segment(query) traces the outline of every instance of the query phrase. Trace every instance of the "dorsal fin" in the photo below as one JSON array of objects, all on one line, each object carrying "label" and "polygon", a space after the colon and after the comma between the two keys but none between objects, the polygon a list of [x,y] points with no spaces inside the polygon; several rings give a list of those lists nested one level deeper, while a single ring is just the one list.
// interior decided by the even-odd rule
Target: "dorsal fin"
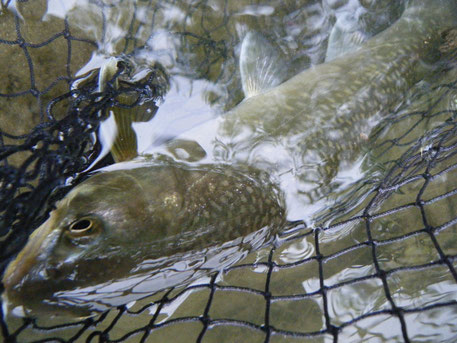
[{"label": "dorsal fin", "polygon": [[267,39],[260,34],[255,32],[249,32],[244,38],[241,46],[240,61],[240,71],[243,90],[246,98],[253,96],[278,85],[284,81],[287,75],[287,69],[283,55],[279,49],[274,47]]},{"label": "dorsal fin", "polygon": [[338,20],[332,29],[329,37],[327,50],[325,60],[326,63],[332,60],[349,52],[353,52],[358,50],[369,37],[365,35],[359,30],[356,29],[352,31],[350,30],[346,30],[340,27]]}]

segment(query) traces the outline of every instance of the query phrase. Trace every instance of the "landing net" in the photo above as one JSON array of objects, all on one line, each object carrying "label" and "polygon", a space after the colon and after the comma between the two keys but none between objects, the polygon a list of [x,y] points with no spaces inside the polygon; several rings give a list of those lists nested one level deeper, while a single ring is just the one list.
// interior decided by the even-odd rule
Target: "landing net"
[{"label": "landing net", "polygon": [[[243,262],[185,288],[167,289],[132,305],[123,305],[88,319],[49,325],[43,318],[6,320],[0,312],[1,334],[5,342],[225,342],[277,342],[418,341],[453,342],[457,340],[457,274],[456,270],[457,200],[457,71],[437,76],[433,84],[415,88],[401,106],[393,110],[370,137],[371,148],[367,158],[377,164],[372,170],[344,193],[336,195],[331,207],[319,212],[313,229],[303,222],[293,223],[282,236],[282,244],[269,246],[249,256]],[[94,134],[112,106],[140,106],[145,101],[158,101],[164,94],[159,70],[141,83],[107,88],[99,94],[96,82],[89,81],[77,89],[71,86],[85,75],[74,76],[97,50],[126,55],[154,52],[165,65],[168,57],[162,54],[154,37],[162,30],[173,32],[177,61],[172,73],[207,79],[222,85],[210,98],[231,107],[240,99],[235,52],[238,43],[235,24],[237,13],[228,1],[91,1],[84,2],[95,18],[100,18],[98,32],[91,34],[81,28],[88,23],[73,22],[72,12],[65,17],[49,14],[46,20],[36,20],[46,13],[46,1],[17,1],[13,11],[11,1],[2,1],[3,11],[9,11],[0,17],[0,161],[0,266],[1,270],[24,245],[29,234],[46,219],[55,202],[85,178],[83,173],[95,160],[102,149]],[[316,46],[331,26],[319,1],[273,1],[279,10],[278,16],[248,16],[245,23],[259,27],[272,26],[271,37],[288,35],[295,37],[299,47],[283,41],[283,48],[303,52],[293,62],[299,68],[319,61],[323,54]],[[114,39],[109,27],[113,17],[128,33]],[[167,10],[176,10],[176,21],[163,28],[161,18]],[[245,10],[258,13],[269,12],[269,7],[248,3]],[[137,100],[127,105],[117,102],[121,94],[136,94]],[[303,22],[310,24],[306,33],[299,30]],[[113,162],[107,157],[96,166],[102,166]],[[112,81],[125,71],[122,65]]]}]

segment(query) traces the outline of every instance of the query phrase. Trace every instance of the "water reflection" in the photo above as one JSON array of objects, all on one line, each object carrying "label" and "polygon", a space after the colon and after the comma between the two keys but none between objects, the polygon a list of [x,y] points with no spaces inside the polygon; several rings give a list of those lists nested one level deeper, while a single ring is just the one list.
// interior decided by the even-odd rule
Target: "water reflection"
[{"label": "water reflection", "polygon": [[67,316],[68,319],[103,311],[119,305],[128,304],[133,305],[135,301],[152,295],[171,286],[187,284],[185,285],[199,284],[208,280],[207,275],[231,265],[241,260],[250,252],[258,249],[270,239],[267,228],[238,239],[225,243],[220,246],[215,246],[199,251],[195,251],[163,257],[153,260],[145,260],[130,271],[128,277],[116,279],[88,287],[79,287],[73,290],[55,292],[50,299],[46,299],[43,304],[41,297],[38,304],[27,303],[28,307],[11,309],[13,313],[23,316],[22,311],[29,316],[41,315],[45,312],[54,313],[59,312],[60,316]]},{"label": "water reflection", "polygon": [[[424,75],[414,73],[411,77],[408,63],[415,64],[423,51],[423,37],[428,24],[435,30],[437,24],[428,17],[424,25],[405,20],[351,55],[300,74],[284,85],[247,100],[224,116],[214,119],[215,113],[231,107],[242,99],[241,88],[235,62],[241,38],[249,30],[272,24],[268,39],[275,38],[290,65],[288,70],[293,73],[298,67],[323,61],[324,42],[331,22],[323,6],[314,3],[295,10],[273,4],[254,6],[215,3],[205,8],[209,26],[217,28],[208,37],[200,22],[204,18],[197,8],[192,16],[184,3],[156,5],[160,10],[153,20],[149,14],[151,4],[141,9],[142,3],[122,2],[113,7],[108,4],[103,13],[108,24],[105,32],[96,24],[104,19],[99,8],[87,3],[69,6],[66,12],[73,24],[88,29],[102,46],[80,73],[99,67],[111,56],[131,51],[135,58],[149,56],[144,63],[161,62],[169,71],[172,78],[172,87],[154,120],[147,124],[136,124],[132,127],[138,135],[140,149],[151,148],[146,151],[156,158],[165,155],[188,162],[192,152],[180,142],[195,141],[207,153],[192,160],[194,166],[200,163],[246,163],[269,172],[287,196],[288,219],[304,219],[311,223],[317,210],[328,204],[327,194],[332,191],[343,193],[357,180],[365,177],[367,162],[361,157],[360,146],[366,143],[372,129],[378,125],[386,105],[396,107],[412,84]],[[130,302],[168,287],[186,284],[237,262],[269,240],[271,232],[267,230],[247,235],[226,245],[160,258],[143,260],[137,267],[131,269],[132,275],[87,287],[83,285],[75,290],[55,292],[48,304],[51,309],[55,301],[72,310],[82,306],[83,314]],[[378,278],[362,285],[352,285],[331,292],[332,316],[342,323],[357,316],[387,307]],[[374,273],[367,249],[357,249],[350,255],[326,263],[326,286],[356,279]],[[357,243],[364,242],[365,223],[354,221],[324,232],[320,238],[327,256],[348,246],[347,239]],[[315,254],[314,241],[302,240],[285,247],[280,259],[283,264],[298,262]],[[381,250],[379,258],[403,264],[410,259],[417,264],[415,249],[396,258],[396,251]],[[126,39],[124,22],[131,22],[131,13],[136,13],[142,29]],[[305,292],[319,288],[319,280],[306,272],[299,281]],[[163,144],[176,135],[181,139],[174,148],[185,154],[174,154],[168,145]],[[222,19],[221,10],[232,13],[231,22],[217,30]],[[319,313],[309,330],[320,330],[323,322]],[[320,301],[310,300],[312,311],[323,310]],[[165,29],[152,36],[147,35],[149,27]],[[284,321],[278,320],[277,325],[289,328],[291,317]],[[181,118],[183,114],[178,105],[191,112],[184,122]],[[82,20],[80,11],[94,14]],[[280,303],[274,306],[277,313],[284,312]],[[348,18],[336,16],[339,24]],[[300,21],[306,18],[307,32]],[[405,78],[391,80],[404,72]],[[357,26],[356,30],[360,35],[364,28]],[[356,200],[362,203],[366,194]],[[314,32],[320,27],[324,33]],[[295,39],[299,34],[307,38]],[[416,54],[407,55],[417,48]],[[366,38],[374,34],[367,31]]]}]

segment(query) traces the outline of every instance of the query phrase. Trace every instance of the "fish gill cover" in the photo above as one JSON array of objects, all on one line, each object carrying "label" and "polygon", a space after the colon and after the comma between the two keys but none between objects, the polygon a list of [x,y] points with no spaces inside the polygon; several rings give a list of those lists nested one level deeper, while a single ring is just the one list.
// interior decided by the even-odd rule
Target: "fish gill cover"
[{"label": "fish gill cover", "polygon": [[[329,196],[326,207],[316,212],[312,222],[300,220],[293,223],[280,236],[280,244],[272,244],[248,256],[241,262],[186,286],[158,291],[135,303],[122,304],[90,318],[54,321],[45,317],[11,318],[1,315],[1,333],[5,342],[119,342],[157,342],[172,340],[178,342],[249,342],[400,341],[456,341],[457,304],[456,241],[457,152],[456,127],[457,73],[451,65],[409,91],[402,103],[388,110],[386,116],[365,139],[369,147],[362,163],[370,168],[358,178],[347,175],[348,188]],[[86,177],[84,173],[97,159],[102,148],[95,134],[111,107],[129,107],[141,111],[159,107],[168,87],[163,68],[155,67],[139,82],[121,82],[121,87],[114,87],[114,81],[129,74],[129,58],[140,59],[147,55],[165,67],[170,76],[209,81],[204,95],[209,104],[230,109],[241,97],[236,57],[240,36],[249,28],[268,34],[290,58],[291,75],[306,67],[323,62],[326,43],[334,21],[346,23],[348,13],[356,13],[356,22],[370,23],[356,34],[370,37],[398,18],[398,2],[380,1],[297,1],[250,2],[210,1],[103,1],[91,0],[72,5],[56,1],[2,1],[0,44],[0,58],[2,62],[0,92],[1,223],[0,258],[2,271],[24,245],[30,233],[46,219],[55,202]],[[112,55],[124,58],[108,87],[99,93],[93,73],[106,57]],[[107,157],[97,162],[97,167],[113,163]],[[125,94],[130,100],[127,104],[120,101]],[[374,20],[380,12],[388,18]]]}]

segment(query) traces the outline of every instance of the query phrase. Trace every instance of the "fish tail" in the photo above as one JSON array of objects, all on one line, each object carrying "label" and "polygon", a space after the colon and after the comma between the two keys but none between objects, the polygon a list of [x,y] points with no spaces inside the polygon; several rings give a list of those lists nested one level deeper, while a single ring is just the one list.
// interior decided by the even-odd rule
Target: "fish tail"
[{"label": "fish tail", "polygon": [[[159,65],[147,67],[148,71],[148,76],[142,82],[149,82],[154,79],[155,84],[148,84],[149,88],[155,87],[152,93],[157,93],[154,95],[144,97],[133,87],[134,83],[122,82],[117,78],[113,80],[116,74],[120,72],[120,62],[128,63],[117,57],[112,57],[100,68],[99,79],[99,91],[101,92],[105,89],[108,82],[112,83],[112,87],[117,91],[116,100],[116,104],[109,109],[109,114],[113,117],[115,125],[115,136],[112,143],[111,149],[111,153],[115,162],[120,162],[130,160],[138,156],[137,132],[133,129],[133,123],[148,122],[153,118],[157,111],[156,100],[161,98],[163,94],[167,91],[169,83],[168,77],[164,69]],[[122,83],[127,84],[125,88],[121,88]]]}]

